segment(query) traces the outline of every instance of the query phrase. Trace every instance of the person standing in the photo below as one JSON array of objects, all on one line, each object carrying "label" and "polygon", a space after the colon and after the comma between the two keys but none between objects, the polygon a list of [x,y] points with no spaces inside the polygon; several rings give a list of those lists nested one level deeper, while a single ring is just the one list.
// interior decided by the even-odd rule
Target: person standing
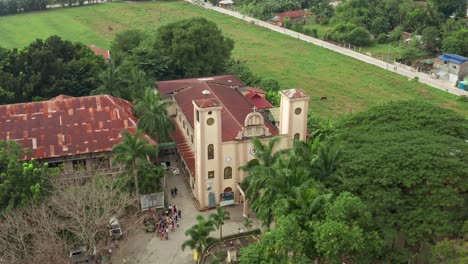
[{"label": "person standing", "polygon": [[182,218],[181,214],[181,210],[179,209],[177,212],[179,220],[180,219]]},{"label": "person standing", "polygon": [[174,198],[174,189],[171,189],[171,197]]},{"label": "person standing", "polygon": [[174,187],[174,193],[176,197],[177,195],[177,189],[178,188]]}]

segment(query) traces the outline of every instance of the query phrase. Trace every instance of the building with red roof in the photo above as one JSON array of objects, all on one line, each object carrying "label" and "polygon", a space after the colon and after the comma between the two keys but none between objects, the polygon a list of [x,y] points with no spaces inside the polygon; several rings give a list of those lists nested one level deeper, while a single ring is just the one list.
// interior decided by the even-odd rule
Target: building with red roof
[{"label": "building with red roof", "polygon": [[[88,170],[111,166],[112,148],[122,140],[122,130],[128,130],[133,134],[136,130],[137,118],[133,115],[132,106],[130,102],[108,95],[103,95],[80,97],[74,97],[61,95],[46,101],[4,105],[0,105],[0,140],[14,140],[30,151],[23,159],[28,160],[33,158],[42,162],[47,162],[52,166],[62,166],[65,174],[72,173],[78,166],[84,167]],[[156,143],[148,138],[151,143]]]},{"label": "building with red roof", "polygon": [[295,11],[291,11],[280,13],[275,14],[273,18],[272,17],[272,21],[276,22],[278,25],[282,27],[284,22],[284,19],[290,19],[291,23],[304,22],[309,18],[315,15],[311,12],[306,10],[293,10]]},{"label": "building with red roof", "polygon": [[[290,148],[294,139],[305,140],[306,134],[308,105],[309,97],[299,89],[287,90],[282,92],[280,109],[282,113],[279,124],[275,126],[269,119],[263,109],[271,106],[261,95],[257,94],[247,97],[241,93],[247,88],[236,76],[230,75],[208,77],[166,81],[157,82],[157,90],[163,96],[175,102],[169,112],[172,117],[176,127],[173,137],[177,146],[177,155],[182,162],[195,198],[200,208],[208,208],[232,204],[242,198],[242,191],[238,185],[247,175],[238,168],[255,159],[255,149],[252,145],[251,141],[254,136],[262,141],[267,142],[274,136],[280,137],[279,149]],[[262,103],[255,95],[263,99]]]},{"label": "building with red roof", "polygon": [[88,45],[88,49],[89,48],[97,55],[103,56],[103,57],[106,61],[110,60],[110,51],[108,50],[103,50],[99,48],[94,45]]}]

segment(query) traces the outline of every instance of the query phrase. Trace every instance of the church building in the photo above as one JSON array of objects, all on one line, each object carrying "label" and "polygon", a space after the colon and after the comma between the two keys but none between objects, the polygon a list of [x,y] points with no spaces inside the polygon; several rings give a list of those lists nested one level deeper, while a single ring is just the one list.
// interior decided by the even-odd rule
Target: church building
[{"label": "church building", "polygon": [[266,109],[259,109],[242,93],[248,88],[235,76],[231,75],[213,76],[213,77],[163,81],[157,83],[157,90],[164,98],[175,101],[168,111],[176,126],[176,131],[172,134],[177,146],[177,154],[184,166],[183,170],[188,177],[188,180],[199,209],[210,208],[219,205],[223,206],[243,202],[243,191],[238,185],[248,174],[238,168],[255,159],[255,149],[251,142],[252,138],[256,137],[265,142],[276,136],[280,138],[278,149],[290,148],[294,140],[305,140],[307,131],[307,118],[309,98],[301,89],[280,90],[281,98],[280,108],[273,112],[278,113],[275,122],[271,122],[271,113]]}]

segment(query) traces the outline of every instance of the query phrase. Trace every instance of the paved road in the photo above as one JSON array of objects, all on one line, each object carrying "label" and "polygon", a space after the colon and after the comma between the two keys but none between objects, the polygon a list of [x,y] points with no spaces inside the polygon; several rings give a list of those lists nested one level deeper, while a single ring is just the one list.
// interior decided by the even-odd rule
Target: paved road
[{"label": "paved road", "polygon": [[[438,89],[446,91],[455,95],[468,95],[468,92],[461,90],[446,83],[440,80],[431,79],[426,73],[415,72],[401,68],[396,68],[391,64],[385,62],[355,51],[341,47],[331,43],[286,29],[260,20],[240,14],[240,13],[214,6],[210,4],[204,4],[204,8],[213,10],[260,26],[307,42],[354,58],[359,60],[396,73],[412,79],[418,77],[420,82],[424,83]],[[189,3],[196,4],[191,0],[184,0]]]}]

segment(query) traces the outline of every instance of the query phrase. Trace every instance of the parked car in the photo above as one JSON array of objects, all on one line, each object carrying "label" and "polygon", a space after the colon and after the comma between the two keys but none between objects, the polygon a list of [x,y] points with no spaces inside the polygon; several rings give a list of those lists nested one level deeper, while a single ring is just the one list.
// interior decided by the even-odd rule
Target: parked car
[{"label": "parked car", "polygon": [[110,236],[111,238],[115,238],[117,239],[121,238],[122,234],[123,234],[119,223],[117,219],[118,218],[112,217],[110,220]]},{"label": "parked car", "polygon": [[73,264],[74,263],[76,264],[81,263],[91,263],[91,258],[86,253],[86,247],[82,246],[80,246],[70,251],[70,258]]}]

